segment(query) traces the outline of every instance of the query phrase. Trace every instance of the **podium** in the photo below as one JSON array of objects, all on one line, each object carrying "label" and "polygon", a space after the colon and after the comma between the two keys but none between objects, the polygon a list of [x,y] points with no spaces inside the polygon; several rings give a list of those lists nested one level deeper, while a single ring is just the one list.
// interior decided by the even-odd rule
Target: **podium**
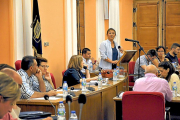
[{"label": "podium", "polygon": [[133,56],[136,54],[137,50],[128,50],[124,51],[124,53],[118,62],[117,65],[118,66],[121,68],[121,67],[125,69],[123,70],[128,70],[124,72],[126,72],[126,73],[125,77],[126,75],[126,77],[124,81],[123,91],[128,91],[129,89],[129,73],[128,75],[129,71],[129,63]]}]

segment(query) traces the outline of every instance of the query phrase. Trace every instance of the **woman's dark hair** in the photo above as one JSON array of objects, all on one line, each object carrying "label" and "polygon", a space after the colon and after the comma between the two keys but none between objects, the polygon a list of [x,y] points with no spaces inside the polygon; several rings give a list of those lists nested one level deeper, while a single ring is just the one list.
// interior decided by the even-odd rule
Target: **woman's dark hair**
[{"label": "woman's dark hair", "polygon": [[170,78],[173,73],[175,73],[175,71],[174,67],[171,62],[167,61],[162,61],[164,62],[159,63],[158,67],[161,67],[166,70],[169,68],[169,71],[167,77],[165,78],[169,83]]},{"label": "woman's dark hair", "polygon": [[37,57],[36,59],[38,68],[41,64],[41,62],[47,62],[49,61],[45,58],[41,57]]},{"label": "woman's dark hair", "polygon": [[27,70],[34,64],[34,60],[36,60],[36,58],[32,56],[26,56],[24,57],[23,58],[21,63],[21,67],[23,70]]},{"label": "woman's dark hair", "polygon": [[159,49],[162,48],[163,48],[165,54],[166,54],[166,50],[165,47],[161,46],[158,46],[156,49],[157,53]]},{"label": "woman's dark hair", "polygon": [[107,36],[108,34],[108,32],[111,30],[113,30],[115,33],[116,36],[116,32],[115,29],[111,28],[110,27],[107,31]]}]

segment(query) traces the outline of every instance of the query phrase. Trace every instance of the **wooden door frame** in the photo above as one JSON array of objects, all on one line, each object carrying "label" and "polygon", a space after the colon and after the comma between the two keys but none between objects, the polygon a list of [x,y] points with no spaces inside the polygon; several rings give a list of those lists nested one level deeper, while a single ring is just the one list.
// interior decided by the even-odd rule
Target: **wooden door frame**
[{"label": "wooden door frame", "polygon": [[[158,36],[157,41],[157,46],[162,45],[163,45],[162,34],[162,4],[163,4],[162,0],[153,0],[149,1],[145,0],[147,1],[141,0],[134,0],[133,3],[133,8],[137,8],[137,4],[143,3],[147,4],[145,3],[156,3],[158,4],[157,8],[158,6],[158,20],[159,18],[158,23],[158,27],[157,31],[158,29],[157,33],[158,31],[157,38]],[[137,24],[134,28],[133,26],[133,39],[137,40]],[[133,12],[133,23],[137,23],[137,11],[139,10],[136,10],[136,12]],[[136,61],[139,56],[137,55],[139,54],[136,54],[133,60],[134,61]],[[137,48],[133,46],[133,50],[137,50],[138,52],[138,49]]]},{"label": "wooden door frame", "polygon": [[169,3],[180,2],[180,0],[164,0],[164,18],[163,16],[164,20],[163,29],[164,27],[163,35],[164,37],[163,41],[164,45],[163,43],[164,47],[165,45],[166,53],[168,53],[167,49],[168,49],[166,45],[166,7],[167,1]]}]

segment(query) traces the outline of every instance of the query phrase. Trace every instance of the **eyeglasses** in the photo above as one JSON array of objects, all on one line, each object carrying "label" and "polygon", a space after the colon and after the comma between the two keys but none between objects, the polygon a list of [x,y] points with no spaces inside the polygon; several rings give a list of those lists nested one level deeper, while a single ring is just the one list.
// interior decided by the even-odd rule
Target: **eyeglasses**
[{"label": "eyeglasses", "polygon": [[46,65],[39,65],[44,68],[48,68],[50,66]]}]

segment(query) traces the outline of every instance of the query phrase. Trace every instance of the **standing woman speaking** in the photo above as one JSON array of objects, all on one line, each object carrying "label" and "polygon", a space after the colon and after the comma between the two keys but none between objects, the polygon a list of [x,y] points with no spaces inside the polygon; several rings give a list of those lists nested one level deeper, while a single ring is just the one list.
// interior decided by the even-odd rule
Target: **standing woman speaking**
[{"label": "standing woman speaking", "polygon": [[116,37],[116,32],[113,28],[109,28],[107,31],[107,35],[108,39],[102,42],[99,48],[101,58],[100,62],[99,67],[103,69],[112,69],[116,68],[118,61],[123,54],[119,52],[118,48],[118,44],[114,41],[115,35]]}]

